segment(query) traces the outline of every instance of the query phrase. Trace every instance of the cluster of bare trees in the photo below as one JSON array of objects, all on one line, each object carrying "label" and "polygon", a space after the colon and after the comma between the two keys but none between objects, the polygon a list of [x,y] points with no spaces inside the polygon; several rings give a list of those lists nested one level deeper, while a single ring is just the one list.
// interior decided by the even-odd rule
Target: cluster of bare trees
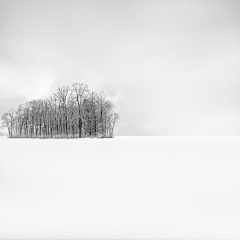
[{"label": "cluster of bare trees", "polygon": [[9,137],[40,138],[71,138],[94,137],[114,137],[114,128],[119,118],[118,114],[114,112],[114,107],[112,102],[108,100],[106,94],[102,92],[100,94],[90,91],[86,84],[78,83],[73,83],[70,87],[66,86],[58,88],[57,92],[48,99],[44,100],[34,100],[19,106],[17,110],[10,109],[8,112],[3,114],[1,118],[2,127],[7,128]]}]

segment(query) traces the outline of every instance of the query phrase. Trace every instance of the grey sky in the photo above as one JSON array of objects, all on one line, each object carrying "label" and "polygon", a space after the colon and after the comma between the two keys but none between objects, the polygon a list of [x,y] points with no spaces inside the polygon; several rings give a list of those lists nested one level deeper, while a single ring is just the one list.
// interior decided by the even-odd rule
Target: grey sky
[{"label": "grey sky", "polygon": [[240,1],[106,1],[0,1],[0,114],[10,108],[34,98],[47,97],[61,85],[68,85],[77,81],[88,84],[90,88],[97,91],[106,89],[115,105],[116,111],[121,115],[121,121],[116,133],[120,135],[240,135]]}]

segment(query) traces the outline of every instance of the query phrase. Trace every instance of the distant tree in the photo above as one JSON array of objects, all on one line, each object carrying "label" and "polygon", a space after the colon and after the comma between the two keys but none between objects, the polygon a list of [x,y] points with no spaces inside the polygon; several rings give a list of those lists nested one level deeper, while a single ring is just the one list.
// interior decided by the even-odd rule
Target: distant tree
[{"label": "distant tree", "polygon": [[8,132],[8,134],[11,138],[11,128],[10,119],[8,113],[4,113],[1,117],[1,128],[7,128]]},{"label": "distant tree", "polygon": [[82,83],[74,83],[70,86],[63,86],[57,89],[57,92],[55,93],[48,99],[33,100],[23,105],[19,105],[16,111],[12,108],[1,116],[1,128],[7,128],[9,137],[43,138],[64,137],[70,138],[79,137],[113,137],[114,128],[119,118],[118,114],[114,113],[114,107],[112,102],[107,99],[107,94],[103,92],[98,93],[90,91],[87,85]]},{"label": "distant tree", "polygon": [[8,134],[11,138],[12,137],[15,135],[15,127],[14,129],[15,121],[15,111],[14,109],[10,109],[7,113],[4,113],[1,117],[1,127],[6,128],[7,128],[8,132]]},{"label": "distant tree", "polygon": [[111,116],[111,120],[110,121],[111,125],[110,136],[113,137],[114,137],[114,128],[115,128],[118,121],[119,121],[120,117],[118,113],[113,113]]},{"label": "distant tree", "polygon": [[73,83],[71,87],[73,95],[76,101],[78,108],[78,122],[79,138],[83,137],[82,136],[82,131],[83,115],[84,115],[83,111],[84,105],[89,94],[89,90],[87,85],[86,84],[78,83]]},{"label": "distant tree", "polygon": [[54,95],[58,102],[58,105],[59,115],[58,115],[60,119],[59,124],[61,132],[62,135],[66,134],[67,138],[68,136],[68,123],[67,106],[68,99],[70,92],[70,88],[65,86],[58,88],[57,93],[54,94]]}]

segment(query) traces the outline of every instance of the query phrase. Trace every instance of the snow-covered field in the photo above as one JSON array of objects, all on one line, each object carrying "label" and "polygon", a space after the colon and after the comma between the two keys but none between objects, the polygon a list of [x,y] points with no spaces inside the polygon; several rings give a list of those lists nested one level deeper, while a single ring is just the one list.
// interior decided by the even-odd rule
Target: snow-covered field
[{"label": "snow-covered field", "polygon": [[2,239],[93,239],[97,238],[106,239],[211,239],[240,239],[240,137],[117,137],[113,139],[51,139],[47,140],[35,139],[12,139],[0,138],[0,237]]}]

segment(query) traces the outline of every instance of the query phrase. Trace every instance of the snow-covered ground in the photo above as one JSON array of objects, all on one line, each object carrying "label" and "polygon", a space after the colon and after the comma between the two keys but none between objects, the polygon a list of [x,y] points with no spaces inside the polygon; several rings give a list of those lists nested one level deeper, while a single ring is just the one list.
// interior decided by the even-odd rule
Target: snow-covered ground
[{"label": "snow-covered ground", "polygon": [[93,239],[97,238],[106,239],[211,239],[240,239],[240,137],[117,137],[113,139],[51,139],[47,140],[35,139],[12,139],[0,138],[0,239]]}]

